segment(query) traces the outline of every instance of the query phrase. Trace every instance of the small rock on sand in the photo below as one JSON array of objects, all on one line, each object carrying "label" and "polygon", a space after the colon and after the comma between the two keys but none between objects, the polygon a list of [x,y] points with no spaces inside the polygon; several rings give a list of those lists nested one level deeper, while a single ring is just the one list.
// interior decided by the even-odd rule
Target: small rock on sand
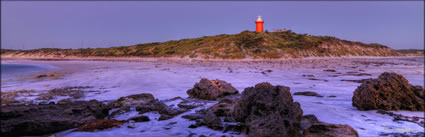
[{"label": "small rock on sand", "polygon": [[219,98],[227,95],[238,94],[238,92],[231,84],[221,80],[209,80],[205,78],[202,78],[199,83],[196,83],[193,88],[187,91],[187,94],[192,98],[196,98],[210,100],[215,100]]},{"label": "small rock on sand", "polygon": [[296,92],[292,95],[296,95],[311,96],[322,97],[324,97],[320,95],[315,92],[309,91],[306,91],[302,92]]}]

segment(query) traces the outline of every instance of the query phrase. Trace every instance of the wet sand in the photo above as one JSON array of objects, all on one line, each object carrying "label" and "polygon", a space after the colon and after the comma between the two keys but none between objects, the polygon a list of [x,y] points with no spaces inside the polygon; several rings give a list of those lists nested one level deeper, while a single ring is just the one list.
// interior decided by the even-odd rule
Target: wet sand
[{"label": "wet sand", "polygon": [[[307,96],[294,96],[294,100],[300,103],[305,114],[315,114],[321,121],[338,124],[348,124],[358,131],[361,136],[376,136],[383,132],[387,133],[389,128],[392,132],[398,132],[397,129],[405,129],[410,131],[423,132],[423,128],[416,124],[407,122],[393,122],[392,117],[379,114],[374,111],[360,111],[351,105],[351,98],[355,89],[360,83],[342,80],[358,80],[376,77],[383,72],[395,72],[404,76],[411,84],[424,86],[424,57],[376,58],[355,58],[321,58],[274,60],[235,60],[225,61],[221,60],[155,59],[120,59],[84,60],[77,59],[67,60],[24,60],[20,59],[2,60],[2,63],[28,63],[52,65],[61,68],[48,73],[64,73],[57,79],[39,79],[33,82],[15,86],[2,86],[2,92],[26,89],[27,90],[34,90],[41,93],[51,89],[69,86],[90,86],[92,90],[106,91],[99,94],[88,94],[83,100],[97,99],[106,101],[117,99],[122,96],[141,93],[150,93],[162,100],[179,96],[187,97],[186,91],[202,78],[215,79],[220,79],[230,83],[241,92],[246,88],[261,82],[269,82],[274,85],[282,85],[290,87],[292,93],[302,91],[313,91],[325,97],[322,98]],[[177,132],[187,136],[189,130],[178,128],[179,124],[172,130],[150,129],[145,132],[134,134],[134,136],[152,135],[158,132],[173,135]],[[96,136],[110,136],[114,133],[124,131],[123,129],[116,129],[109,131],[104,131],[93,134],[73,133],[69,136],[81,136],[85,135]],[[402,114],[423,116],[423,112],[397,111]],[[165,124],[164,123],[141,123],[140,127],[146,124],[157,125]],[[215,133],[215,131],[201,128],[202,132]],[[181,118],[175,118],[179,123],[183,123]],[[30,97],[22,97],[19,99],[35,99]],[[64,98],[58,98],[51,101],[57,101]],[[332,99],[327,96],[337,96]]]}]

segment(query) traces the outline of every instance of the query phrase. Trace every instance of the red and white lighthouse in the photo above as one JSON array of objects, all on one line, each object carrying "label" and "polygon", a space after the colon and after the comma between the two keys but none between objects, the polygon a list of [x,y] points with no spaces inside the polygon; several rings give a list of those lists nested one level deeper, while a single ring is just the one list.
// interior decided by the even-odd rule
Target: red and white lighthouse
[{"label": "red and white lighthouse", "polygon": [[256,22],[255,21],[256,25],[256,32],[263,32],[263,26],[264,22],[261,17],[262,16],[258,16]]}]

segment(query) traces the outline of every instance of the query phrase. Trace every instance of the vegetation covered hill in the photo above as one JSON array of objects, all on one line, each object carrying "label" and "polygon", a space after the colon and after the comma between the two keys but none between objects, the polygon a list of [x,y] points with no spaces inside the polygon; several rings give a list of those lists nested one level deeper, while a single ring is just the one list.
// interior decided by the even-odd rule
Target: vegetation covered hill
[{"label": "vegetation covered hill", "polygon": [[238,34],[228,35],[223,34],[214,36],[208,36],[197,38],[176,40],[172,40],[164,42],[160,42],[140,44],[129,46],[106,48],[68,49],[55,49],[49,48],[29,50],[8,50],[2,49],[1,54],[8,57],[24,56],[25,57],[186,57],[195,58],[197,57],[211,59],[211,58],[228,59],[257,58],[288,58],[311,57],[342,56],[397,56],[401,54],[385,46],[378,44],[367,44],[359,42],[353,42],[328,36],[313,36],[305,34],[297,34],[289,30],[282,30],[274,32],[259,32],[244,31]]},{"label": "vegetation covered hill", "polygon": [[396,51],[405,55],[414,56],[424,56],[424,49],[398,49],[400,50],[396,50]]}]

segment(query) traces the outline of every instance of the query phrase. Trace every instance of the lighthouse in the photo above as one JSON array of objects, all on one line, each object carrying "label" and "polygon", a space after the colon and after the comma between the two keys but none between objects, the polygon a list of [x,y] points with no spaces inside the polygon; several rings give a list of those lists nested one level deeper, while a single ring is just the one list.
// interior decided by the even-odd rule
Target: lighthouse
[{"label": "lighthouse", "polygon": [[261,17],[262,16],[258,16],[256,22],[255,21],[256,25],[256,32],[263,32],[263,26],[264,22]]}]

